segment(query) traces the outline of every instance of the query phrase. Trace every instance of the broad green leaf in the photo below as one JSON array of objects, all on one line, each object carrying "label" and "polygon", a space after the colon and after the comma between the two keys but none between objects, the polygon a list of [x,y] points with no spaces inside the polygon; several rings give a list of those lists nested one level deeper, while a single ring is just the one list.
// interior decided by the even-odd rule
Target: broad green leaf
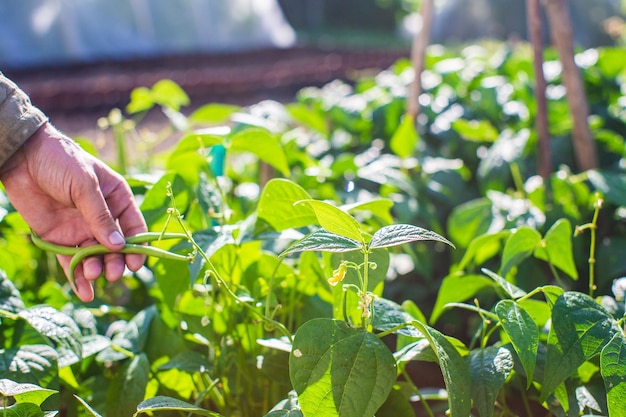
[{"label": "broad green leaf", "polygon": [[606,344],[602,350],[600,358],[600,365],[601,373],[606,391],[609,415],[614,416],[626,416],[626,339],[622,332],[617,332],[610,341]]},{"label": "broad green leaf", "polygon": [[[152,270],[158,286],[158,290],[162,293],[162,303],[172,309],[174,309],[180,299],[180,295],[190,289],[190,282],[195,282],[196,276],[192,276],[191,269],[198,268],[197,264],[203,264],[204,260],[196,259],[192,265],[174,260],[160,259],[152,265]],[[123,355],[113,350],[107,350],[108,360],[118,360],[123,359]],[[102,360],[104,356],[99,355],[97,359]],[[178,279],[171,279],[175,276]],[[129,337],[134,338],[134,336]]]},{"label": "broad green leaf", "polygon": [[290,410],[280,410],[272,411],[265,415],[264,417],[304,417],[301,410],[299,409],[294,409]]},{"label": "broad green leaf", "polygon": [[39,385],[46,386],[58,375],[58,353],[51,346],[45,345],[40,345],[31,344],[5,350],[0,350],[0,375],[17,382],[31,383]]},{"label": "broad green leaf", "polygon": [[153,97],[152,93],[149,88],[143,87],[139,87],[132,90],[130,96],[130,101],[126,108],[126,110],[129,114],[133,114],[149,110],[153,107],[155,103]]},{"label": "broad green leaf", "polygon": [[100,413],[99,413],[86,401],[82,398],[76,395],[73,396],[82,404],[82,405],[85,409],[87,413],[94,417],[102,417]]},{"label": "broad green leaf", "polygon": [[497,139],[499,134],[495,127],[487,120],[475,120],[457,119],[451,122],[452,129],[456,131],[465,140],[479,142],[495,142]]},{"label": "broad green leaf", "polygon": [[206,173],[210,171],[210,163],[208,158],[195,151],[172,154],[167,160],[165,169],[171,173],[175,173],[184,179],[185,183],[193,187],[195,187],[198,182],[199,173]]},{"label": "broad green leaf", "polygon": [[527,378],[527,388],[529,388],[533,380],[537,355],[539,336],[539,330],[531,315],[519,304],[510,300],[502,300],[495,306],[495,311],[500,321],[502,327],[509,337],[514,348],[517,353]]},{"label": "broad green leaf", "polygon": [[196,191],[197,201],[202,213],[202,226],[197,228],[205,228],[213,223],[214,219],[213,214],[220,215],[225,212],[225,204],[221,191],[214,186],[205,173],[206,172],[195,172],[198,179],[198,183]]},{"label": "broad green leaf", "polygon": [[594,170],[589,170],[587,173],[587,177],[594,187],[603,194],[604,199],[619,206],[626,206],[626,175],[622,172],[613,172]]},{"label": "broad green leaf", "polygon": [[426,323],[427,320],[424,314],[417,304],[411,300],[404,300],[401,305],[403,310],[409,314],[415,319],[422,322]]},{"label": "broad green leaf", "polygon": [[[227,245],[235,243],[233,236],[233,228],[226,226],[204,229],[194,233],[192,236],[194,240],[200,247],[207,257],[211,258],[218,250]],[[193,263],[189,265],[191,285],[194,284],[200,273],[202,273],[206,262],[203,256],[197,256]],[[189,248],[182,253],[192,253],[192,249],[186,241],[182,245]],[[166,279],[170,277],[165,277]]]},{"label": "broad green leaf", "polygon": [[479,415],[482,417],[492,417],[494,414],[495,401],[500,390],[513,369],[514,363],[512,352],[507,347],[501,346],[490,346],[485,348],[481,348],[471,351],[469,355],[469,371],[471,382],[471,386],[472,398]]},{"label": "broad green leaf", "polygon": [[609,313],[592,298],[584,294],[576,292],[566,292],[557,299],[552,310],[552,325],[548,345],[545,373],[541,391],[541,401],[545,400],[565,379],[573,374],[581,364],[599,354],[603,348],[620,329],[616,322]]},{"label": "broad green leaf", "polygon": [[479,236],[489,232],[493,219],[492,210],[493,204],[488,198],[482,198],[473,200],[455,207],[448,218],[448,224],[449,238],[462,248],[467,248],[474,239]]},{"label": "broad green leaf", "polygon": [[[575,394],[578,405],[578,409],[585,409],[589,413],[597,413],[600,415],[610,415],[607,410],[606,393],[603,386],[594,382],[587,385],[578,386],[575,390]],[[594,368],[594,375],[597,375],[598,369]],[[587,414],[586,417],[588,417],[595,414]]]},{"label": "broad green leaf", "polygon": [[509,177],[511,170],[510,165],[514,163],[522,163],[524,159],[524,155],[530,135],[529,129],[521,129],[517,130],[509,129],[505,129],[499,136],[495,142],[491,144],[483,156],[481,156],[476,174],[482,188],[504,191],[504,185],[503,176]]},{"label": "broad green leaf", "polygon": [[533,319],[539,329],[543,329],[546,325],[550,319],[551,315],[551,308],[546,301],[535,299],[524,299],[516,301]]},{"label": "broad green leaf", "polygon": [[390,213],[390,210],[393,206],[393,200],[379,198],[379,199],[370,200],[368,201],[355,203],[350,205],[345,205],[341,206],[341,209],[349,213],[352,213],[362,211],[370,211],[373,215],[382,219],[388,223],[392,223],[393,219]]},{"label": "broad green leaf", "polygon": [[417,143],[419,139],[419,136],[415,126],[414,118],[408,115],[404,115],[399,126],[391,138],[390,145],[392,151],[401,158],[408,158],[415,152]]},{"label": "broad green leaf", "polygon": [[[113,345],[134,353],[138,353],[143,351],[150,332],[152,321],[158,313],[156,305],[152,305],[136,314],[130,321],[126,323],[124,327],[113,336],[112,341]],[[99,353],[96,358],[99,362],[112,361],[119,361],[124,360],[128,357],[125,353],[111,347],[104,350]]]},{"label": "broad green leaf", "polygon": [[279,141],[275,136],[265,129],[257,128],[248,128],[234,135],[231,139],[230,150],[234,152],[248,152],[254,154],[261,160],[267,163],[279,171],[285,176],[289,176],[290,170],[284,150]]},{"label": "broad green leaf", "polygon": [[468,363],[461,355],[455,346],[440,332],[422,323],[415,321],[413,324],[424,334],[429,341],[438,359],[448,394],[450,415],[455,416],[469,416],[472,408],[471,401],[471,381]]},{"label": "broad green leaf", "polygon": [[556,303],[558,299],[565,291],[561,287],[553,285],[548,285],[541,287],[542,292],[545,298],[551,310]]},{"label": "broad green leaf", "polygon": [[503,241],[509,237],[511,233],[510,229],[495,233],[489,233],[478,236],[471,241],[458,266],[458,270],[464,270],[468,265],[473,264],[479,266],[493,257],[501,253],[503,245]]},{"label": "broad green leaf", "polygon": [[286,104],[286,108],[292,118],[310,128],[326,136],[328,135],[328,124],[322,113],[311,109],[307,106],[299,103]]},{"label": "broad green leaf", "polygon": [[240,110],[239,106],[215,103],[212,103],[201,106],[190,114],[189,119],[190,122],[200,124],[219,124],[227,122],[232,114]]},{"label": "broad green leaf", "polygon": [[20,293],[13,282],[14,281],[9,280],[6,274],[3,270],[0,270],[0,310],[7,311],[14,314],[19,312],[25,308],[25,306]]},{"label": "broad green leaf", "polygon": [[81,335],[80,330],[72,318],[65,314],[49,306],[35,306],[20,312],[19,315],[25,319],[34,328],[42,335],[49,339],[54,345],[59,355],[58,360],[59,367],[69,366],[80,361],[82,357]]},{"label": "broad green leaf", "polygon": [[172,109],[178,111],[183,106],[189,105],[190,99],[186,93],[178,84],[171,80],[165,79],[157,82],[153,85],[151,93],[155,103]]},{"label": "broad green leaf", "polygon": [[598,59],[596,65],[601,71],[604,77],[611,79],[625,73],[626,70],[622,64],[626,58],[626,51],[621,47],[604,47],[597,49],[598,53]]},{"label": "broad green leaf", "polygon": [[416,226],[405,224],[397,224],[384,227],[375,232],[369,244],[370,249],[394,246],[417,241],[430,240],[438,241],[454,247],[452,243],[443,237],[434,232]]},{"label": "broad green leaf", "polygon": [[424,338],[411,343],[410,343],[394,352],[394,358],[399,363],[403,362],[416,361],[437,362],[438,360],[437,356],[432,348],[428,339]]},{"label": "broad green leaf", "polygon": [[158,180],[146,193],[140,207],[142,213],[149,228],[163,218],[167,217],[167,211],[171,205],[171,200],[167,193],[167,185],[171,185],[177,207],[182,213],[186,210],[189,204],[190,196],[190,189],[181,176],[174,173],[167,173]]},{"label": "broad green leaf", "polygon": [[80,340],[82,347],[82,358],[86,358],[93,355],[98,353],[103,350],[111,346],[111,340],[107,337],[102,335],[96,334],[91,334],[93,335],[82,336]]},{"label": "broad green leaf", "polygon": [[299,201],[311,199],[310,195],[301,187],[297,184],[289,180],[283,179],[272,179],[266,184],[261,195],[258,206],[258,217],[268,223],[274,230],[279,231],[291,228],[298,228],[317,224],[317,218],[314,212],[308,207],[304,205],[294,204]]},{"label": "broad green leaf", "polygon": [[8,379],[4,378],[0,380],[0,396],[7,397],[13,397],[17,403],[32,403],[39,406],[50,396],[58,392],[59,391],[44,388],[34,384],[26,383],[18,383]]},{"label": "broad green leaf", "polygon": [[279,257],[284,257],[297,252],[308,251],[340,252],[344,252],[358,250],[362,248],[362,244],[358,241],[329,232],[323,229],[318,229],[292,245],[280,254]]},{"label": "broad green leaf", "polygon": [[482,291],[489,288],[493,288],[493,284],[491,280],[481,275],[450,275],[444,278],[437,294],[437,298],[429,321],[431,324],[436,322],[444,311],[448,303],[457,302],[461,302],[472,298],[477,294]]},{"label": "broad green leaf", "polygon": [[37,404],[27,403],[18,403],[3,409],[3,416],[10,417],[47,417]]},{"label": "broad green leaf", "polygon": [[296,391],[290,391],[288,398],[281,401],[271,409],[269,413],[263,417],[304,417],[298,403],[298,399]]},{"label": "broad green leaf", "polygon": [[512,268],[520,264],[525,259],[532,255],[535,250],[541,242],[541,235],[535,230],[527,226],[523,226],[512,233],[507,240],[504,247],[500,272],[501,276],[506,276],[510,270]]},{"label": "broad green leaf", "polygon": [[217,145],[223,145],[224,141],[224,136],[222,135],[207,133],[195,133],[195,132],[184,136],[178,141],[175,149],[169,154],[168,159],[171,159],[178,155],[184,155],[202,150],[207,150]]},{"label": "broad green leaf", "polygon": [[174,398],[163,396],[157,396],[141,402],[137,407],[136,412],[133,416],[137,416],[143,413],[149,414],[152,413],[158,413],[162,411],[179,411],[186,414],[216,417],[221,417],[220,414],[210,411]]},{"label": "broad green leaf", "polygon": [[571,224],[568,219],[558,219],[548,231],[538,247],[535,250],[534,256],[542,260],[546,261],[560,269],[576,281],[578,278],[578,274],[574,260],[572,246],[572,238],[573,234]]},{"label": "broad green leaf", "polygon": [[187,350],[178,353],[176,356],[164,364],[158,367],[159,371],[171,369],[177,369],[189,373],[193,373],[198,372],[203,373],[209,371],[211,365],[207,357],[197,352],[191,350]]},{"label": "broad green leaf", "polygon": [[383,342],[371,333],[359,328],[349,328],[345,322],[328,319],[314,319],[301,326],[296,333],[289,362],[290,368],[290,377],[294,388],[299,396],[299,401],[304,415],[332,417],[372,417],[376,411],[385,401],[396,379],[396,365],[392,354]]},{"label": "broad green leaf", "polygon": [[109,385],[106,395],[107,415],[114,416],[129,416],[134,414],[138,405],[143,401],[147,384],[149,379],[150,365],[148,358],[143,352],[128,360],[117,372],[114,378]]},{"label": "broad green leaf", "polygon": [[481,271],[491,278],[506,294],[510,298],[514,299],[518,299],[528,294],[523,290],[511,283],[507,281],[502,277],[495,273],[485,268],[484,267]]},{"label": "broad green leaf", "polygon": [[407,393],[403,391],[399,385],[395,385],[393,388],[384,404],[377,410],[376,417],[415,417],[415,411],[411,403],[407,397]]},{"label": "broad green leaf", "polygon": [[563,411],[565,416],[570,416],[569,412],[572,408],[570,399],[571,395],[568,391],[568,388],[565,382],[563,382],[555,389],[552,395],[556,401],[549,401],[549,407],[552,411],[556,411],[557,414],[561,414]]},{"label": "broad green leaf", "polygon": [[424,337],[416,328],[409,324],[413,322],[416,319],[403,310],[401,306],[390,300],[383,298],[376,298],[373,303],[374,313],[372,324],[373,328],[380,331],[386,331],[391,330],[401,325],[407,324],[407,326],[397,329],[394,333],[400,334],[411,337],[417,338]]},{"label": "broad green leaf", "polygon": [[327,202],[318,200],[309,199],[296,202],[297,205],[309,206],[313,210],[320,225],[329,232],[354,240],[358,242],[363,242],[363,238],[360,225],[352,216],[339,208]]}]

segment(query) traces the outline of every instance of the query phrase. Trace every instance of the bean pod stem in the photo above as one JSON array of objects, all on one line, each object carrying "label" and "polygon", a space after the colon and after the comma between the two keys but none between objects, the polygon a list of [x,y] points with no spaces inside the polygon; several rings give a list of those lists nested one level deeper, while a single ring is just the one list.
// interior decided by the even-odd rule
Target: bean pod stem
[{"label": "bean pod stem", "polygon": [[188,239],[187,235],[183,233],[165,233],[147,232],[127,237],[125,246],[120,251],[113,251],[100,244],[91,245],[86,247],[76,247],[59,245],[44,240],[35,233],[31,233],[32,242],[41,249],[60,255],[71,256],[68,280],[73,290],[76,291],[74,275],[75,269],[86,257],[111,253],[138,254],[157,257],[163,259],[183,261],[192,261],[192,256],[179,254],[155,247],[144,245],[146,243],[163,240],[174,239]]}]

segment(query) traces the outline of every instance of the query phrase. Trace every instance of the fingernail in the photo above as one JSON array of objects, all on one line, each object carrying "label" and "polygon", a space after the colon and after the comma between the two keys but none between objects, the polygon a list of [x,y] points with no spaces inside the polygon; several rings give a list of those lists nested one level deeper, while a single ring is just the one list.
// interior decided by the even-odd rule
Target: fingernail
[{"label": "fingernail", "polygon": [[125,240],[121,233],[117,231],[112,232],[109,237],[109,242],[113,245],[120,245],[125,243]]}]

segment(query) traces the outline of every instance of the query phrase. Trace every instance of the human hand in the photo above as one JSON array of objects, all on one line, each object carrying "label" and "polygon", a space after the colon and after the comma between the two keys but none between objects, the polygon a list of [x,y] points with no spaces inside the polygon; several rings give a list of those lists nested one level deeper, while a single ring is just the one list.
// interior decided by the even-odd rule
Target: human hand
[{"label": "human hand", "polygon": [[[86,152],[47,122],[32,135],[0,169],[0,180],[4,186],[9,200],[35,233],[45,240],[65,246],[87,246],[100,243],[112,251],[119,251],[126,245],[123,237],[145,232],[147,228],[144,219],[133,198],[132,192],[124,179],[104,163]],[[126,265],[132,271],[138,270],[145,261],[145,255],[113,253],[100,257],[88,257],[74,271],[76,295],[83,301],[91,301],[94,297],[92,282],[103,274],[109,282],[121,279]],[[71,256],[58,255],[58,260],[68,277]]]}]

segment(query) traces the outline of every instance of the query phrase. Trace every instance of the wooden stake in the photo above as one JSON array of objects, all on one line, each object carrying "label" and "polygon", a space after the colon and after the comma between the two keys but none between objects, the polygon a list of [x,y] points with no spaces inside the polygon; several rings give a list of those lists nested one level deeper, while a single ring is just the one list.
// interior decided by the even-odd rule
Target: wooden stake
[{"label": "wooden stake", "polygon": [[543,70],[543,43],[542,18],[540,8],[540,0],[526,0],[527,14],[528,30],[533,52],[533,63],[535,79],[534,86],[537,108],[535,119],[535,124],[538,137],[538,173],[544,180],[548,179],[552,171],[551,162],[551,157],[550,138],[548,124],[547,104],[546,93],[546,82]]},{"label": "wooden stake", "polygon": [[415,119],[419,113],[419,97],[421,93],[421,73],[424,71],[426,50],[429,43],[432,24],[434,13],[434,0],[423,0],[421,11],[422,21],[422,27],[420,31],[416,31],[412,44],[411,57],[412,63],[415,73],[415,77],[410,86],[407,100],[406,115]]},{"label": "wooden stake", "polygon": [[567,98],[574,125],[574,129],[572,133],[575,155],[579,170],[584,171],[597,168],[598,164],[597,150],[587,120],[589,111],[580,73],[574,61],[573,32],[571,20],[568,8],[567,0],[546,0],[546,9],[550,23],[552,38],[559,55],[562,66],[562,73],[563,83],[567,92]]}]

